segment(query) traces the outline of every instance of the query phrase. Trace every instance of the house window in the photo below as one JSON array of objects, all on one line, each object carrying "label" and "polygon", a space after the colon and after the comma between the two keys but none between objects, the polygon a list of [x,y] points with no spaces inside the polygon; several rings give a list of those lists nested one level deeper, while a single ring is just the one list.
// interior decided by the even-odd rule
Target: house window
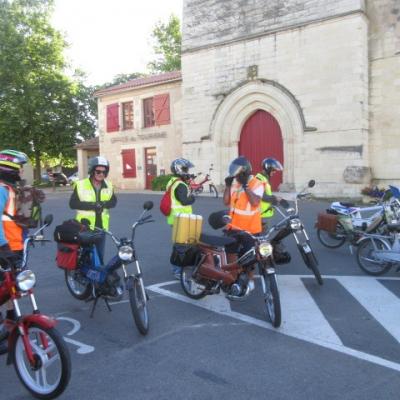
[{"label": "house window", "polygon": [[151,127],[155,125],[154,113],[153,106],[153,98],[148,98],[143,100],[144,123],[144,127]]},{"label": "house window", "polygon": [[136,164],[135,149],[129,149],[125,150],[122,150],[121,154],[122,154],[123,173],[123,177],[126,178],[136,178]]},{"label": "house window", "polygon": [[153,97],[149,98],[143,100],[144,118],[144,127],[151,127],[155,125],[165,125],[170,124],[170,98],[169,94],[161,94]]},{"label": "house window", "polygon": [[107,105],[106,114],[107,112],[106,118],[107,116],[106,124],[106,128],[107,132],[112,132],[119,131],[119,106],[118,102],[113,104]]},{"label": "house window", "polygon": [[124,130],[133,129],[133,101],[129,102],[122,103],[122,114],[123,128]]}]

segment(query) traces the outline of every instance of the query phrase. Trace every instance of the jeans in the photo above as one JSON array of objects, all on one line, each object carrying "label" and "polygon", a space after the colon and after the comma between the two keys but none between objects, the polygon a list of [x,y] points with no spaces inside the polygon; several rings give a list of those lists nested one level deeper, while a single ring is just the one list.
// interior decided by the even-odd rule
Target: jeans
[{"label": "jeans", "polygon": [[106,234],[104,233],[102,233],[101,238],[96,244],[96,248],[102,265],[104,265],[104,258],[106,239]]}]

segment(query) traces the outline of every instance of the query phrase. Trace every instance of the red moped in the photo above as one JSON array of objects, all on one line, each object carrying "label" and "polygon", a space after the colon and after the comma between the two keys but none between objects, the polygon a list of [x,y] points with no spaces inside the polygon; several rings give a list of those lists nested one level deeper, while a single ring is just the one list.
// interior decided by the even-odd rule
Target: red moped
[{"label": "red moped", "polygon": [[218,192],[216,186],[213,184],[210,176],[213,169],[213,164],[210,165],[209,171],[205,176],[200,182],[196,182],[195,179],[199,176],[203,174],[200,172],[196,175],[191,175],[191,176],[188,183],[190,190],[192,194],[197,195],[201,193],[203,193],[204,189],[206,183],[209,182],[209,191],[214,198],[218,198]]},{"label": "red moped", "polygon": [[[55,328],[56,320],[40,313],[33,291],[36,280],[35,274],[27,268],[28,248],[35,242],[43,242],[47,241],[41,234],[44,228],[52,223],[52,216],[50,215],[45,218],[43,226],[32,235],[28,236],[24,243],[24,247],[22,265],[11,258],[0,258],[0,306],[9,301],[13,304],[16,320],[4,319],[4,325],[8,332],[8,348],[7,365],[13,363],[18,377],[22,383],[33,396],[42,399],[51,399],[56,397],[64,391],[70,379],[71,367],[68,349],[63,339]],[[23,297],[29,297],[33,310],[32,314],[22,314],[19,303]]]}]

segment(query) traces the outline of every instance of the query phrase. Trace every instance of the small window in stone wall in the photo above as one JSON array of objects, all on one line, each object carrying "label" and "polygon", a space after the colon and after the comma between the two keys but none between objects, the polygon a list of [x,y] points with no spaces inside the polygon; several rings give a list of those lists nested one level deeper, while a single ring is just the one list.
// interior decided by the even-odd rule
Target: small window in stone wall
[{"label": "small window in stone wall", "polygon": [[130,102],[126,102],[122,103],[122,112],[123,130],[133,129],[134,125],[133,120],[133,103],[131,100]]},{"label": "small window in stone wall", "polygon": [[144,127],[151,127],[155,125],[154,111],[153,108],[153,99],[152,97],[143,100],[143,105],[144,123]]}]

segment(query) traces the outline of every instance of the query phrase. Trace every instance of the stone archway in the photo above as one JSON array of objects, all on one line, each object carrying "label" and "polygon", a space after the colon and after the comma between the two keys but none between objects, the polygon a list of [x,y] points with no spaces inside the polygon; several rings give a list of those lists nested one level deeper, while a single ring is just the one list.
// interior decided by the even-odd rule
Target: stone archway
[{"label": "stone archway", "polygon": [[257,110],[263,110],[272,115],[278,122],[282,132],[285,161],[283,179],[283,187],[290,189],[294,187],[296,180],[296,175],[300,176],[301,172],[296,170],[296,160],[295,145],[301,143],[303,133],[306,128],[304,118],[299,104],[293,95],[286,89],[275,82],[258,80],[249,82],[232,91],[220,104],[216,112],[210,128],[210,136],[217,150],[217,170],[220,176],[220,181],[222,183],[231,160],[238,156],[238,145],[242,128],[247,119]]}]

